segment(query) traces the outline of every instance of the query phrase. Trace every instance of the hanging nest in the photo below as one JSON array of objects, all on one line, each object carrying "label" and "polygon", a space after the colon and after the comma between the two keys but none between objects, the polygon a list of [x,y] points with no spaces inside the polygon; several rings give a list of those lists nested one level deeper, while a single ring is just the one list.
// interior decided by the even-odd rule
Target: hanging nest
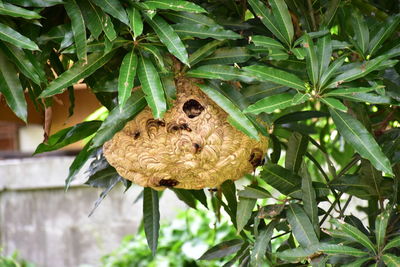
[{"label": "hanging nest", "polygon": [[199,189],[218,186],[226,180],[237,180],[247,173],[253,171],[256,166],[260,165],[268,144],[266,137],[260,135],[260,141],[252,139],[232,126],[227,121],[228,114],[205,95],[195,84],[201,82],[195,79],[180,78],[176,79],[177,95],[172,108],[166,112],[163,120],[157,120],[153,118],[151,110],[147,107],[140,113],[109,141],[104,144],[104,154],[109,163],[114,167],[121,176],[139,185],[160,190],[170,187],[189,189]]}]

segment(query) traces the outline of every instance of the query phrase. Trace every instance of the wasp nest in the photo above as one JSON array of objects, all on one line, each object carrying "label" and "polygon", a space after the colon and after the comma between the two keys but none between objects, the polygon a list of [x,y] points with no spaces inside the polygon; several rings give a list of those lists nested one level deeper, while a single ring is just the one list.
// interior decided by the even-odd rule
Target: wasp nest
[{"label": "wasp nest", "polygon": [[147,107],[140,113],[109,141],[104,144],[104,154],[109,163],[116,168],[117,172],[123,177],[142,186],[161,190],[167,187],[190,189],[201,189],[207,187],[215,187],[227,180],[237,180],[260,164],[267,147],[267,139],[260,135],[260,142],[252,139],[232,126],[227,121],[227,113],[205,95],[194,83],[200,81],[192,79],[181,78],[176,81],[177,97],[171,109],[166,112],[163,120],[157,120],[153,118],[151,110]]}]

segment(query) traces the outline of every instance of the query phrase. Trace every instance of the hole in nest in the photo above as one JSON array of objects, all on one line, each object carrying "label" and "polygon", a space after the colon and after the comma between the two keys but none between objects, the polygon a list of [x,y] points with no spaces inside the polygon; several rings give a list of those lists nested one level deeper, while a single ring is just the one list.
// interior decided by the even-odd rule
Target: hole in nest
[{"label": "hole in nest", "polygon": [[201,145],[197,143],[194,143],[193,145],[195,149],[195,153],[200,153],[202,149]]},{"label": "hole in nest", "polygon": [[140,132],[138,131],[137,130],[134,134],[134,138],[135,140],[139,138],[140,136]]},{"label": "hole in nest", "polygon": [[186,101],[183,106],[183,110],[188,117],[190,118],[194,118],[198,116],[204,111],[204,108],[197,100],[191,99],[187,101]]},{"label": "hole in nest", "polygon": [[180,183],[176,180],[172,179],[161,179],[159,182],[159,186],[172,187],[173,187],[179,184]]},{"label": "hole in nest", "polygon": [[261,150],[256,148],[257,149],[254,149],[250,155],[249,161],[255,169],[258,166],[262,165],[263,158],[263,154]]}]

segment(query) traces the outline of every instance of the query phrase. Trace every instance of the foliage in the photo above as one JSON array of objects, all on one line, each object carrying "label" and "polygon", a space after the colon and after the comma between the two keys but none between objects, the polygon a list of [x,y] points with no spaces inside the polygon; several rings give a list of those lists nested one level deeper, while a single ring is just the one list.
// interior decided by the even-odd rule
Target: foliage
[{"label": "foliage", "polygon": [[17,252],[14,252],[12,255],[8,256],[3,255],[2,250],[0,247],[0,266],[5,267],[34,267],[35,265],[25,260],[20,258]]},{"label": "foliage", "polygon": [[[87,160],[92,160],[88,184],[105,188],[96,206],[119,181],[130,187],[102,157],[101,146],[148,104],[155,117],[161,118],[170,106],[175,95],[174,77],[183,76],[201,78],[206,82],[200,87],[230,115],[230,123],[249,136],[256,137],[256,130],[270,137],[271,145],[265,164],[249,178],[250,185],[238,191],[232,181],[222,185],[212,197],[213,207],[225,209],[241,241],[218,244],[202,259],[213,259],[216,251],[235,254],[231,262],[239,261],[242,266],[267,264],[273,266],[288,264],[293,266],[307,264],[340,266],[347,264],[359,266],[372,264],[398,266],[400,221],[399,204],[399,93],[400,80],[398,59],[400,54],[398,39],[400,19],[398,2],[394,1],[355,0],[351,1],[323,0],[172,1],[162,0],[133,1],[75,0],[58,1],[10,0],[0,2],[0,92],[16,115],[26,122],[27,116],[24,90],[42,113],[52,102],[52,97],[66,90],[74,100],[72,85],[84,79],[98,99],[110,112],[104,121],[88,121],[56,133],[38,148],[37,152],[56,150],[84,138],[92,138],[71,164],[67,187]],[[149,247],[156,253],[159,228],[158,194],[146,189],[144,195],[145,225]],[[204,191],[173,190],[177,195],[191,207],[207,203]],[[366,221],[347,214],[354,198],[365,199],[369,204],[361,209],[366,215]],[[338,219],[332,227],[324,222]],[[267,130],[257,122],[262,121],[269,125]]]},{"label": "foliage", "polygon": [[120,247],[116,250],[102,258],[102,267],[151,266],[214,266],[222,266],[223,260],[209,261],[196,261],[207,248],[211,245],[229,239],[235,239],[235,232],[227,220],[217,222],[211,211],[201,210],[189,210],[180,212],[172,222],[162,225],[160,233],[159,245],[156,256],[153,258],[147,247],[145,234],[143,229],[137,234],[133,236],[127,236],[123,239]]}]

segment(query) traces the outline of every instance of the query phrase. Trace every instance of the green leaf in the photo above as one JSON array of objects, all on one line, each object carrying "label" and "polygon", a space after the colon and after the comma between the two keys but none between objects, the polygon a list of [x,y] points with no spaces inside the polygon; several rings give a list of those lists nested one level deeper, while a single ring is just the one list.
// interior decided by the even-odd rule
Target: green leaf
[{"label": "green leaf", "polygon": [[110,112],[108,116],[104,121],[101,126],[92,140],[91,148],[101,146],[105,142],[112,138],[116,132],[120,131],[124,127],[126,122],[130,120],[138,114],[146,105],[145,97],[142,91],[135,91],[127,101],[122,110],[118,107],[116,107]]},{"label": "green leaf", "polygon": [[308,140],[308,136],[304,135],[301,134],[297,132],[293,132],[288,141],[288,145],[286,153],[285,162],[285,168],[290,170],[294,172],[294,173],[298,173],[299,170],[301,166],[304,154],[307,152]]},{"label": "green leaf", "polygon": [[118,100],[121,110],[125,104],[127,100],[130,96],[132,91],[134,78],[135,78],[138,60],[138,59],[134,51],[129,51],[124,57],[119,70],[118,87]]},{"label": "green leaf", "polygon": [[215,89],[209,86],[201,84],[197,84],[204,93],[212,100],[220,106],[223,110],[229,114],[228,122],[241,131],[252,138],[259,140],[258,132],[249,119],[241,112],[239,108],[221,93]]},{"label": "green leaf", "polygon": [[339,132],[344,138],[362,157],[367,159],[373,164],[375,168],[388,174],[393,175],[393,174],[390,162],[387,157],[383,154],[382,150],[371,135],[361,123],[350,115],[334,109],[329,108],[329,110],[333,120]]},{"label": "green leaf", "polygon": [[67,191],[71,183],[75,178],[85,164],[95,151],[95,150],[89,150],[90,142],[88,142],[79,153],[75,158],[69,168],[69,172],[65,182],[65,191]]},{"label": "green leaf", "polygon": [[277,252],[277,256],[282,259],[291,262],[300,262],[305,260],[310,257],[317,252],[319,246],[315,245],[307,248],[298,247],[293,249],[288,249],[283,251],[279,251]]},{"label": "green leaf", "polygon": [[380,48],[381,48],[382,43],[389,37],[390,37],[400,23],[400,14],[396,15],[388,18],[380,28],[378,32],[373,36],[369,44],[369,54],[372,55]]},{"label": "green leaf", "polygon": [[8,105],[15,114],[21,119],[25,122],[27,122],[27,105],[24,94],[24,91],[20,82],[17,71],[15,69],[12,63],[6,59],[5,55],[0,51],[0,92],[4,97]]},{"label": "green leaf", "polygon": [[90,0],[93,2],[105,12],[109,14],[123,23],[129,26],[129,20],[126,13],[124,8],[120,2],[119,1],[103,0]]},{"label": "green leaf", "polygon": [[143,92],[146,94],[146,100],[152,111],[154,118],[159,119],[157,118],[162,118],[165,112],[167,107],[163,89],[160,78],[157,71],[155,67],[150,60],[141,55],[139,61],[138,72],[138,76],[141,83]]},{"label": "green leaf", "polygon": [[280,32],[284,37],[286,41],[289,45],[291,44],[293,40],[294,32],[292,21],[288,8],[285,2],[280,0],[270,0],[269,3],[271,6],[274,17]]},{"label": "green leaf", "polygon": [[84,19],[81,11],[78,5],[75,0],[69,0],[65,2],[64,6],[71,21],[71,25],[74,36],[75,45],[77,53],[78,59],[86,61],[87,55],[86,35],[86,31]]},{"label": "green leaf", "polygon": [[196,209],[196,201],[191,192],[190,192],[191,190],[182,189],[176,188],[171,188],[171,190],[175,193],[178,198],[191,208]]},{"label": "green leaf", "polygon": [[270,163],[267,163],[263,168],[259,176],[264,180],[270,185],[279,191],[283,194],[288,195],[298,188],[300,188],[301,181],[300,177],[289,170],[282,167],[278,165]]},{"label": "green leaf", "polygon": [[117,34],[114,28],[111,18],[106,14],[104,14],[102,21],[103,21],[102,25],[103,29],[104,32],[107,37],[110,41],[113,41],[117,36]]},{"label": "green leaf", "polygon": [[332,45],[330,35],[325,35],[325,36],[319,39],[317,43],[317,60],[319,63],[318,71],[319,77],[319,81],[328,68],[329,65],[332,52]]},{"label": "green leaf", "polygon": [[100,35],[102,31],[102,26],[105,15],[103,11],[88,0],[82,0],[84,1],[79,1],[80,9],[86,11],[82,13],[82,14],[84,18],[86,26],[90,31],[93,36],[94,36],[96,40]]},{"label": "green leaf", "polygon": [[7,2],[13,3],[13,4],[26,7],[48,7],[60,4],[63,4],[63,0],[7,0]]},{"label": "green leaf", "polygon": [[145,187],[143,191],[143,221],[145,233],[148,245],[152,252],[152,255],[155,256],[158,244],[158,241],[160,225],[159,201],[158,192],[153,189]]},{"label": "green leaf", "polygon": [[345,112],[347,112],[348,109],[347,108],[342,102],[334,98],[326,97],[322,97],[324,98],[320,98],[320,101],[326,105],[330,108],[336,109]]},{"label": "green leaf", "polygon": [[382,256],[382,258],[385,263],[388,267],[400,267],[400,257],[396,256],[392,254],[386,254]]},{"label": "green leaf", "polygon": [[320,230],[319,226],[318,213],[318,208],[316,198],[316,193],[312,183],[311,177],[307,173],[302,175],[302,187],[301,185],[302,193],[302,197],[304,209],[313,226],[315,232],[319,237]]},{"label": "green leaf", "polygon": [[256,78],[261,81],[269,81],[292,88],[297,89],[301,91],[305,91],[306,89],[303,81],[295,75],[275,68],[259,65],[251,65],[253,66],[244,67],[243,70],[254,76]]},{"label": "green leaf", "polygon": [[376,249],[375,247],[369,238],[357,228],[343,221],[339,220],[334,220],[334,222],[340,229],[342,231],[347,235],[370,251],[376,254]]},{"label": "green leaf", "polygon": [[351,94],[344,94],[338,97],[355,102],[366,102],[372,104],[388,104],[392,103],[392,102],[391,98],[387,96],[379,95],[371,93],[355,93]]},{"label": "green leaf", "polygon": [[211,27],[207,25],[199,24],[188,24],[180,23],[173,25],[173,30],[181,36],[184,37],[188,36],[192,37],[196,37],[202,39],[213,38],[218,40],[233,39],[233,40],[241,38],[242,36],[230,30],[226,30],[218,25]]},{"label": "green leaf", "polygon": [[270,198],[272,197],[270,193],[268,191],[261,187],[255,185],[251,185],[246,187],[242,190],[238,191],[238,195],[239,197],[257,199],[263,199]]},{"label": "green leaf", "polygon": [[143,30],[143,23],[141,15],[139,11],[133,7],[131,7],[127,9],[128,16],[130,21],[130,26],[133,31],[134,35],[134,39],[136,40],[136,38],[142,34]]},{"label": "green leaf", "polygon": [[201,47],[194,52],[194,53],[189,56],[189,63],[192,67],[206,57],[212,54],[216,49],[216,48],[224,43],[224,41],[216,40],[214,40]]},{"label": "green leaf", "polygon": [[382,251],[382,249],[384,246],[385,239],[386,235],[386,231],[388,223],[390,216],[390,210],[386,210],[377,216],[375,220],[375,232],[376,240],[378,251]]},{"label": "green leaf", "polygon": [[236,187],[234,181],[230,180],[226,180],[221,186],[221,190],[228,204],[229,209],[232,211],[232,214],[236,215],[237,210],[237,206]]},{"label": "green leaf", "polygon": [[358,257],[368,255],[368,253],[364,251],[351,247],[342,245],[332,244],[321,244],[319,251],[320,249],[320,251],[329,255],[346,255]]},{"label": "green leaf", "polygon": [[207,16],[203,14],[196,13],[182,12],[178,12],[168,11],[166,12],[162,12],[162,14],[168,18],[170,20],[176,23],[196,24],[207,25],[211,27],[213,27],[219,25],[214,20]]},{"label": "green leaf", "polygon": [[185,47],[181,40],[177,34],[173,29],[164,19],[159,16],[155,16],[152,20],[147,15],[146,20],[156,33],[160,40],[167,48],[169,52],[170,52],[181,61],[185,64],[189,66],[188,55]]},{"label": "green leaf", "polygon": [[321,73],[320,84],[320,88],[325,88],[330,79],[334,76],[345,61],[346,57],[345,56],[341,56],[343,57],[339,58],[332,63],[331,63],[327,69],[324,73]]},{"label": "green leaf", "polygon": [[264,36],[256,35],[255,36],[251,36],[250,39],[256,46],[260,46],[270,48],[285,50],[285,47],[279,42],[272,38]]},{"label": "green leaf", "polygon": [[259,0],[249,0],[248,2],[254,11],[256,15],[261,21],[280,41],[285,43],[289,46],[291,45],[290,44],[279,28],[277,26],[278,22],[277,22],[275,17],[273,16],[271,11],[267,8],[266,4],[265,4]]},{"label": "green leaf", "polygon": [[373,86],[371,87],[365,87],[341,88],[332,90],[327,93],[324,94],[324,96],[345,96],[343,97],[354,95],[358,93],[365,93],[376,90],[382,87],[378,86]]},{"label": "green leaf", "polygon": [[333,88],[338,87],[341,83],[352,81],[361,78],[365,76],[369,73],[380,68],[381,64],[389,58],[387,55],[384,55],[363,63],[357,64],[352,68],[340,74],[331,81],[326,87],[329,88]]},{"label": "green leaf", "polygon": [[257,200],[253,198],[249,198],[239,197],[239,199],[236,216],[237,233],[240,233],[246,225],[250,218],[255,205]]},{"label": "green leaf", "polygon": [[293,94],[287,93],[281,93],[283,94],[271,95],[273,96],[268,96],[256,102],[255,104],[251,105],[244,110],[245,114],[246,113],[258,114],[262,112],[268,113],[271,113],[278,109],[283,109],[293,105],[292,102],[293,98]]},{"label": "green leaf", "polygon": [[195,69],[192,69],[185,74],[189,77],[200,78],[215,79],[226,80],[224,81],[237,80],[242,81],[246,83],[251,83],[254,79],[246,75],[239,69],[235,67],[225,65],[221,65],[215,64],[217,65],[204,65],[199,67]]},{"label": "green leaf", "polygon": [[42,81],[40,76],[36,68],[30,60],[26,55],[26,53],[20,48],[19,48],[7,43],[0,42],[0,49],[2,49],[4,53],[18,68],[21,72],[23,74],[37,84],[40,85]]},{"label": "green leaf", "polygon": [[211,260],[225,257],[226,256],[233,254],[240,250],[241,247],[243,243],[243,240],[239,239],[231,239],[233,240],[225,241],[213,247],[205,252],[198,260]]},{"label": "green leaf", "polygon": [[39,144],[34,153],[35,154],[56,150],[83,139],[91,135],[97,131],[101,124],[101,121],[89,121],[87,122],[83,122],[75,125],[75,126],[63,129],[53,135],[51,135],[47,141],[47,143],[43,143]]},{"label": "green leaf", "polygon": [[203,64],[226,64],[243,63],[247,61],[251,58],[251,55],[246,47],[233,47],[231,48],[222,48],[215,50],[215,51],[212,55],[208,57],[203,60],[202,61]]},{"label": "green leaf", "polygon": [[383,251],[396,247],[400,247],[400,236],[398,236],[394,238],[388,242],[387,243],[383,249]]},{"label": "green leaf", "polygon": [[267,250],[268,245],[271,240],[273,233],[275,227],[277,223],[276,221],[271,221],[268,225],[268,226],[261,229],[258,234],[255,241],[253,250],[251,254],[250,266],[261,266],[264,261],[264,256]]},{"label": "green leaf", "polygon": [[42,17],[37,13],[33,11],[22,8],[8,3],[2,3],[4,4],[0,4],[0,15],[5,15],[15,17],[20,17],[26,19],[38,19]]},{"label": "green leaf", "polygon": [[0,40],[10,43],[16,46],[24,49],[33,50],[39,50],[39,47],[33,41],[26,37],[22,35],[10,27],[2,23],[0,23]]},{"label": "green leaf", "polygon": [[178,11],[182,11],[198,13],[206,13],[206,10],[205,10],[201,7],[193,3],[186,1],[176,0],[172,1],[168,0],[146,0],[145,3],[148,8],[152,10],[159,9],[166,9]]},{"label": "green leaf", "polygon": [[162,72],[167,72],[166,68],[165,70],[164,55],[161,54],[159,49],[155,46],[145,43],[144,43],[140,45],[140,49],[141,47],[142,51],[145,51],[153,55],[156,60],[156,62],[160,68]]},{"label": "green leaf", "polygon": [[318,239],[311,223],[307,215],[304,211],[302,207],[297,204],[289,204],[287,212],[287,219],[291,227],[292,232],[296,239],[303,248],[310,247],[319,243]]},{"label": "green leaf", "polygon": [[307,66],[307,71],[310,81],[315,87],[318,83],[319,79],[319,64],[316,52],[313,41],[307,33],[305,33],[304,36],[302,45],[304,48],[307,54],[306,60]]},{"label": "green leaf", "polygon": [[353,10],[352,12],[351,21],[355,35],[356,41],[358,46],[361,50],[361,51],[365,56],[365,52],[366,54],[369,43],[369,30],[367,25],[365,22],[363,17],[359,11]]},{"label": "green leaf", "polygon": [[361,258],[360,258],[352,262],[342,265],[342,267],[362,267],[365,262],[371,259],[370,257],[363,257]]}]

